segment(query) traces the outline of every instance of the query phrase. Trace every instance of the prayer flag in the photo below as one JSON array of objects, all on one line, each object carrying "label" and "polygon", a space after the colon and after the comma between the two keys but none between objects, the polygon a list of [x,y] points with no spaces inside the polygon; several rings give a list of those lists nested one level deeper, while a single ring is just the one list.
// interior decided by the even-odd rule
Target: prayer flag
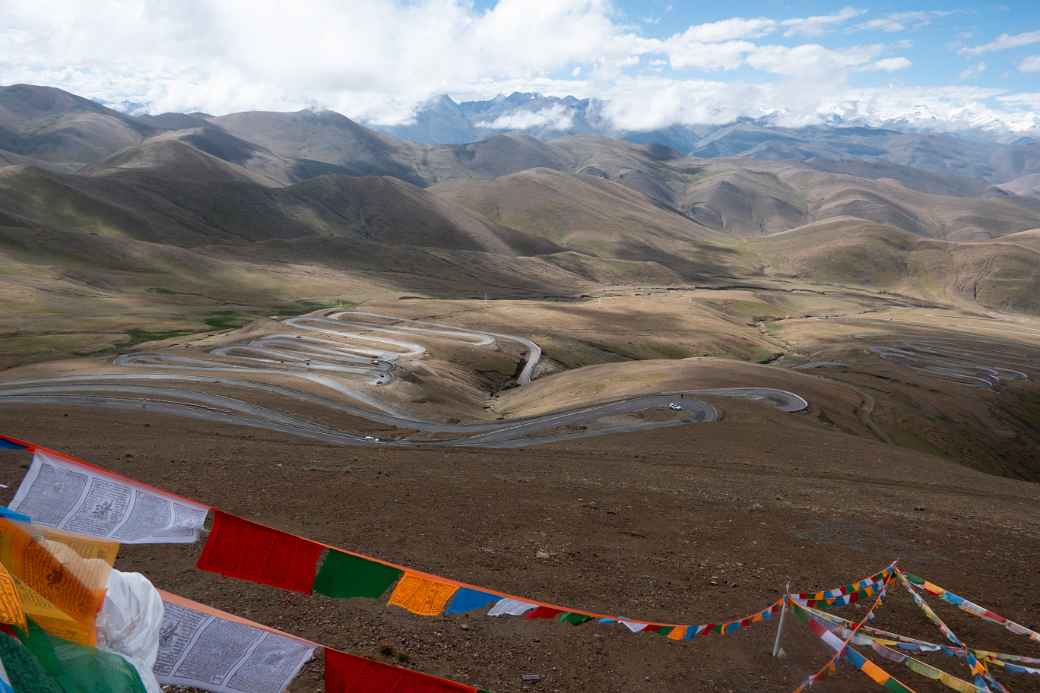
[{"label": "prayer flag", "polygon": [[457,590],[447,605],[444,611],[444,615],[451,615],[469,612],[489,605],[501,600],[501,596],[463,587]]},{"label": "prayer flag", "polygon": [[475,687],[402,668],[392,666],[329,649],[325,649],[325,693],[447,693],[452,691],[474,693],[479,692]]},{"label": "prayer flag", "polygon": [[197,563],[199,569],[297,592],[310,593],[314,582],[317,565],[324,548],[321,544],[248,521],[215,509],[213,527]]},{"label": "prayer flag", "polygon": [[39,524],[80,534],[108,538],[125,543],[194,543],[210,509],[204,505],[106,471],[89,464],[37,448],[31,465],[10,504],[12,509],[30,516]]},{"label": "prayer flag", "polygon": [[14,579],[0,562],[0,623],[19,626],[24,629],[26,625],[25,614]]},{"label": "prayer flag", "polygon": [[535,609],[538,605],[528,602],[507,598],[502,598],[488,612],[488,616],[496,616],[509,615],[518,616],[523,615],[529,611]]},{"label": "prayer flag", "polygon": [[20,691],[30,691],[34,693],[64,693],[58,685],[43,669],[41,665],[17,638],[0,631],[0,658],[4,672],[3,682],[8,687],[0,686],[0,690],[4,693],[13,693],[15,687]]},{"label": "prayer flag", "polygon": [[64,691],[104,691],[108,693],[147,693],[136,669],[120,655],[95,648],[70,642],[49,634],[30,619],[27,630],[21,638],[26,650],[32,655],[46,674]]},{"label": "prayer flag", "polygon": [[525,619],[553,619],[564,613],[564,612],[557,608],[542,605],[538,607],[525,613]]},{"label": "prayer flag", "polygon": [[558,620],[562,623],[569,623],[573,625],[581,625],[593,619],[593,617],[569,612],[561,614]]},{"label": "prayer flag", "polygon": [[437,616],[443,613],[447,604],[459,587],[455,584],[428,578],[412,573],[405,573],[404,577],[399,581],[391,594],[388,604],[401,607],[412,613],[422,616]]},{"label": "prayer flag", "polygon": [[358,597],[378,599],[403,575],[403,571],[397,568],[330,548],[321,562],[313,584],[313,592],[336,598],[347,598]]}]

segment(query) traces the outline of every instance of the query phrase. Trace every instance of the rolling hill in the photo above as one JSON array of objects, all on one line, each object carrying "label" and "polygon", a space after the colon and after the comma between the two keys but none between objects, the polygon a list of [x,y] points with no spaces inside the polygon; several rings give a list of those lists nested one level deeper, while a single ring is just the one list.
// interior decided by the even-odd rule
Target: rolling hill
[{"label": "rolling hill", "polygon": [[755,241],[752,247],[759,255],[769,274],[815,284],[857,286],[918,297],[932,301],[1009,312],[1040,313],[1040,245],[1035,232],[1012,235],[993,241],[961,243],[923,238],[894,227],[849,217],[814,223]]},{"label": "rolling hill", "polygon": [[[258,312],[299,300],[340,300],[344,292],[363,296],[570,296],[613,286],[708,286],[763,282],[858,286],[984,309],[1039,312],[1036,272],[1040,202],[1028,196],[1029,176],[997,189],[980,180],[936,174],[880,158],[796,161],[691,157],[658,143],[640,144],[586,133],[547,141],[513,132],[466,144],[422,145],[372,131],[336,113],[165,114],[136,120],[61,91],[34,87],[8,87],[2,92],[0,126],[19,151],[0,147],[0,256],[5,261],[4,302],[10,313],[43,311],[46,329],[90,315],[90,343],[118,340],[124,325],[140,320],[172,329],[191,329],[214,305],[229,302]],[[896,133],[861,133],[855,137],[897,141]],[[713,140],[724,154],[735,140],[721,134]]]},{"label": "rolling hill", "polygon": [[130,117],[89,100],[55,88],[20,84],[0,88],[0,149],[32,160],[78,164],[96,162],[124,148],[138,143],[155,132],[153,128]]}]

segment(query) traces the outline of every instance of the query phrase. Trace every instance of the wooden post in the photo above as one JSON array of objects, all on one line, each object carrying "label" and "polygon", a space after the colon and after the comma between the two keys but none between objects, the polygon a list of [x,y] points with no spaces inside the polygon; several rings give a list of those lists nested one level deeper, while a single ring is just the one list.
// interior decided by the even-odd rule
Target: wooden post
[{"label": "wooden post", "polygon": [[781,646],[780,646],[789,596],[790,588],[790,582],[788,581],[785,586],[783,601],[775,639],[772,654],[773,657],[779,657],[781,650]]}]

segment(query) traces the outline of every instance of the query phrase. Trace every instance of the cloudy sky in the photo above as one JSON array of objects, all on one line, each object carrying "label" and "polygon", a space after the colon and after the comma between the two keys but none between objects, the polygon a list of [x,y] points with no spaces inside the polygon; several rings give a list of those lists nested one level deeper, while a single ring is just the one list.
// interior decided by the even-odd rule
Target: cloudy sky
[{"label": "cloudy sky", "polygon": [[698,0],[393,0],[276,2],[259,0],[0,0],[0,84],[29,83],[55,86],[126,109],[153,112],[199,110],[215,114],[256,109],[329,108],[366,122],[397,124],[409,121],[418,105],[441,93],[464,101],[518,90],[604,99],[608,116],[622,129],[650,129],[677,123],[725,122],[741,115],[773,114],[789,125],[817,122],[830,113],[877,122],[905,117],[952,126],[998,123],[1018,132],[1040,127],[1040,3],[1035,0],[872,0],[868,2],[791,2],[768,0],[709,3]]}]

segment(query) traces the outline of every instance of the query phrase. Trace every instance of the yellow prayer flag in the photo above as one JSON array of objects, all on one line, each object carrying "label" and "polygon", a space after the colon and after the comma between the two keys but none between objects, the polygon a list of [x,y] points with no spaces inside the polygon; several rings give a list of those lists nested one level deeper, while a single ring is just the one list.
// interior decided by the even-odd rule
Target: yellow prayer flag
[{"label": "yellow prayer flag", "polygon": [[93,646],[96,642],[96,630],[92,620],[79,621],[73,618],[19,580],[15,578],[17,592],[26,614],[47,633],[79,644]]},{"label": "yellow prayer flag", "polygon": [[417,615],[426,616],[436,616],[442,614],[448,602],[458,589],[458,585],[435,580],[414,574],[406,572],[396,586],[390,597],[388,604],[401,607]]},{"label": "yellow prayer flag", "polygon": [[13,578],[7,570],[0,563],[0,623],[15,625],[26,629],[25,613]]}]

